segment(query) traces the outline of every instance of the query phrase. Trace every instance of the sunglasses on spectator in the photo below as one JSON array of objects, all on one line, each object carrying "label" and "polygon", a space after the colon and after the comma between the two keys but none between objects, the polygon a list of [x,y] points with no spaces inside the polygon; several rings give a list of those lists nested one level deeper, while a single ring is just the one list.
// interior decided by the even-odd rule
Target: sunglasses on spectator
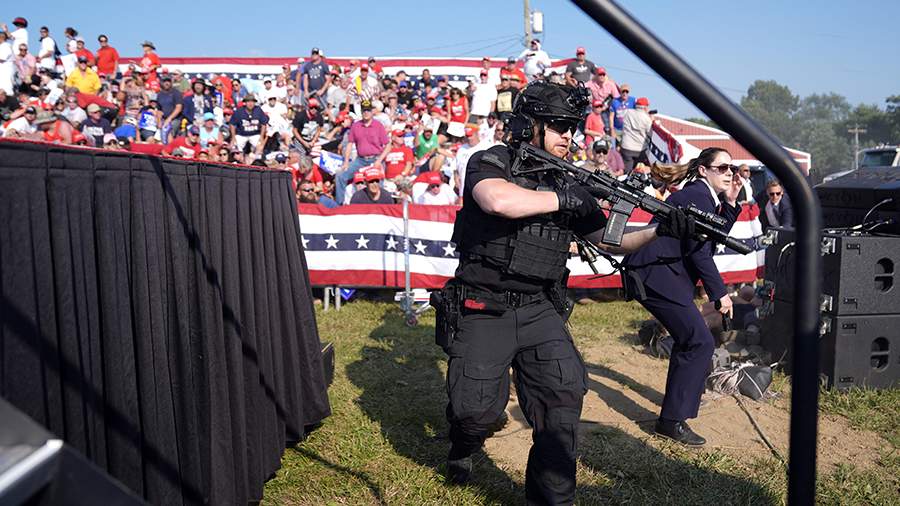
[{"label": "sunglasses on spectator", "polygon": [[778,196],[782,195],[783,192],[769,192],[768,195],[771,196]]},{"label": "sunglasses on spectator", "polygon": [[300,190],[303,193],[309,193],[314,192],[314,188],[310,187],[305,188],[301,187]]},{"label": "sunglasses on spectator", "polygon": [[574,133],[577,128],[577,122],[570,120],[563,119],[559,120],[554,120],[547,123],[547,127],[562,135],[568,132]]},{"label": "sunglasses on spectator", "polygon": [[374,179],[376,180],[371,180],[366,182],[367,184],[371,183],[375,183],[377,184],[381,182],[381,179]]},{"label": "sunglasses on spectator", "polygon": [[717,172],[720,174],[725,174],[729,171],[736,173],[738,172],[739,168],[738,166],[729,164],[722,164],[718,166],[709,166],[708,168]]},{"label": "sunglasses on spectator", "polygon": [[359,181],[354,184],[358,185],[364,185],[367,183],[364,181]]},{"label": "sunglasses on spectator", "polygon": [[430,184],[428,187],[428,189],[440,188],[440,185],[436,184]]}]

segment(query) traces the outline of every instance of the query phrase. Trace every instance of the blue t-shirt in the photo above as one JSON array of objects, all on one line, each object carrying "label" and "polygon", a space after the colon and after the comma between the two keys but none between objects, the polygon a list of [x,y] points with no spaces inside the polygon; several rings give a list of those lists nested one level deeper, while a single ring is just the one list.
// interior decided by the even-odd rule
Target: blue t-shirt
[{"label": "blue t-shirt", "polygon": [[124,138],[137,139],[137,133],[136,129],[133,125],[129,124],[123,124],[115,129],[113,133],[119,139],[126,139]]},{"label": "blue t-shirt", "polygon": [[611,108],[614,113],[614,127],[618,130],[623,130],[623,114],[626,109],[635,109],[635,98],[630,96],[626,100],[622,100],[622,98],[614,98],[611,103]]},{"label": "blue t-shirt", "polygon": [[320,60],[319,63],[310,62],[305,65],[302,71],[302,75],[308,75],[309,90],[304,91],[317,91],[323,87],[329,72],[329,66],[324,61]]},{"label": "blue t-shirt", "polygon": [[153,110],[145,109],[140,112],[138,122],[138,126],[140,129],[155,132],[158,128],[155,112]]},{"label": "blue t-shirt", "polygon": [[177,105],[181,103],[183,94],[174,88],[168,91],[160,91],[157,95],[157,101],[161,110],[163,115],[163,119],[167,118],[174,110]]},{"label": "blue t-shirt", "polygon": [[91,145],[97,147],[102,147],[105,134],[112,133],[111,123],[105,118],[102,117],[96,121],[90,116],[81,123],[81,131],[86,137],[90,137],[93,142]]},{"label": "blue t-shirt", "polygon": [[248,111],[246,107],[241,107],[235,111],[231,119],[230,124],[234,126],[236,135],[245,136],[252,136],[260,134],[261,126],[268,124],[268,116],[258,107],[254,107],[252,111]]}]

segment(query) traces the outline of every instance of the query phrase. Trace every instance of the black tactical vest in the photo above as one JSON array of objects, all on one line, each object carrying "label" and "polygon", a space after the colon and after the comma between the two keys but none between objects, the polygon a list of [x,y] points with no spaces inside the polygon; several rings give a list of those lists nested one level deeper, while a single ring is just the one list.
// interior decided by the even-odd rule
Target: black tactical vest
[{"label": "black tactical vest", "polygon": [[[543,214],[515,220],[473,211],[464,207],[458,214],[453,237],[459,251],[461,262],[479,260],[484,264],[492,266],[506,274],[524,277],[539,282],[555,282],[561,279],[564,273],[570,245],[574,236],[568,226],[568,219],[560,213]],[[524,188],[535,190],[552,190],[537,174],[525,177],[512,177],[509,173],[509,162],[511,154],[508,148],[498,146],[487,151],[476,163],[502,163],[510,181]]]}]

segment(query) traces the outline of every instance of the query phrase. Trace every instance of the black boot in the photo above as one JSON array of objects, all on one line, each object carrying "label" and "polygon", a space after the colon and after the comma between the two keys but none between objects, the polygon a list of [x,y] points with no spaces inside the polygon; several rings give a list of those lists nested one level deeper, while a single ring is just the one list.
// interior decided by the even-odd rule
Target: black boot
[{"label": "black boot", "polygon": [[683,444],[687,446],[701,446],[705,444],[706,440],[691,429],[685,421],[673,421],[660,418],[655,425],[655,433],[662,436]]},{"label": "black boot", "polygon": [[471,457],[465,457],[460,459],[447,461],[447,475],[450,482],[454,484],[464,484],[470,481],[472,469],[472,461]]}]

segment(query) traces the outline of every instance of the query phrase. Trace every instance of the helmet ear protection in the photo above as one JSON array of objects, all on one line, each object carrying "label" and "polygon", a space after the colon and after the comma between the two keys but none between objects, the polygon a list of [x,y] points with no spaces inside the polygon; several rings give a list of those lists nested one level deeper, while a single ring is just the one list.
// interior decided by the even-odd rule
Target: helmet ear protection
[{"label": "helmet ear protection", "polygon": [[509,116],[505,119],[505,129],[511,141],[522,142],[528,142],[534,137],[535,131],[535,120],[526,114],[517,113]]}]

